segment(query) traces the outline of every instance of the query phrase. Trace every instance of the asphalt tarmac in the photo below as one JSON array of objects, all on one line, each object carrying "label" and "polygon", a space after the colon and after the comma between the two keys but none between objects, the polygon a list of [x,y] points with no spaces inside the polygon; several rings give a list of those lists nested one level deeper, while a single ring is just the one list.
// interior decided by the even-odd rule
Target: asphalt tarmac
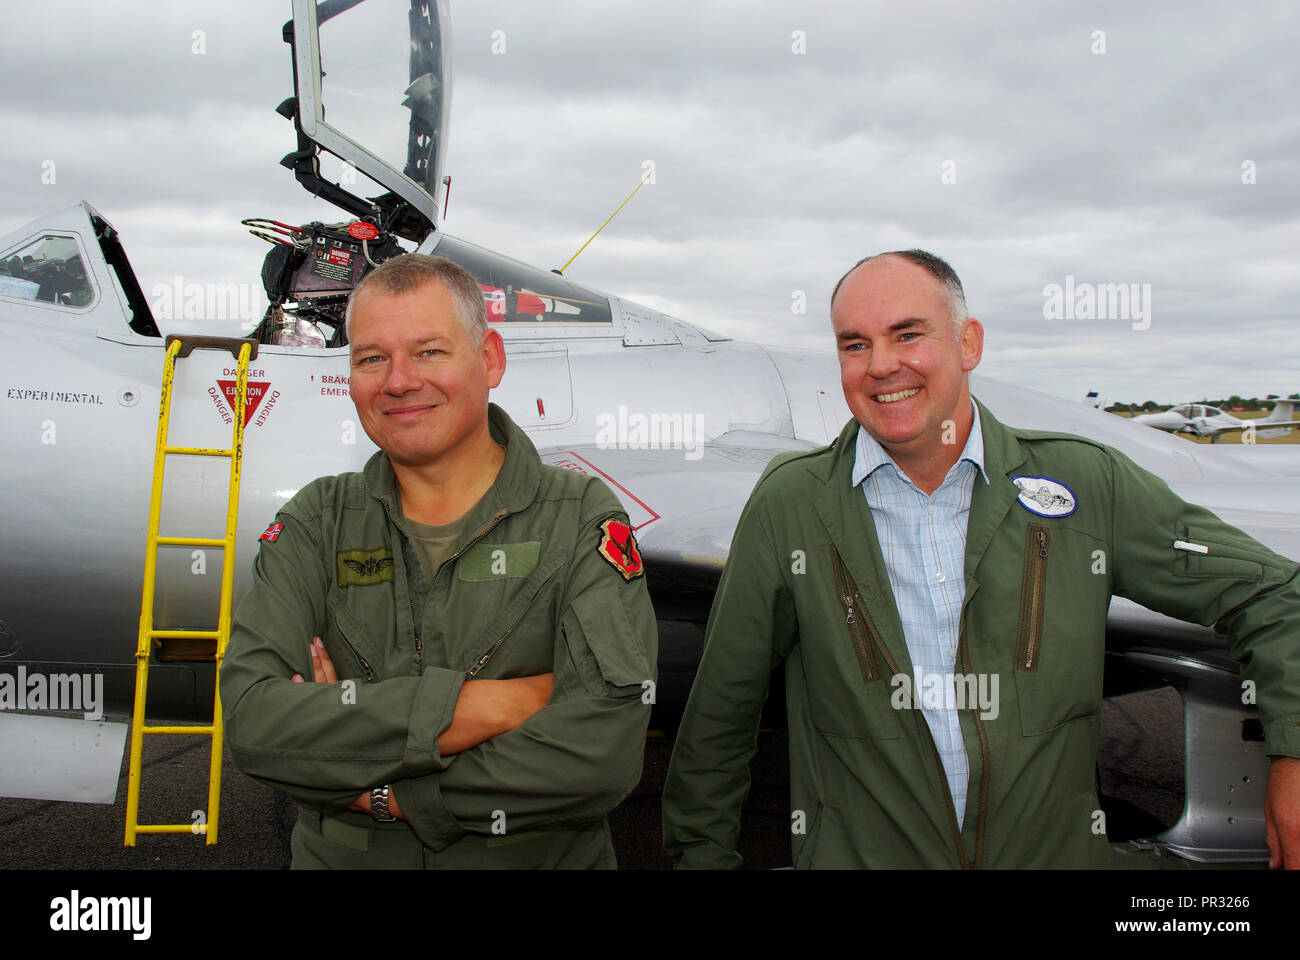
[{"label": "asphalt tarmac", "polygon": [[[292,800],[240,774],[227,755],[224,764],[219,843],[209,848],[200,835],[141,835],[133,849],[123,846],[129,739],[114,805],[0,798],[0,870],[99,870],[288,869],[290,862],[289,833],[297,814]],[[1183,806],[1182,703],[1176,691],[1166,688],[1107,700],[1103,710],[1100,773],[1103,795],[1113,798],[1107,813],[1110,832],[1154,832],[1177,821]],[[787,738],[783,730],[761,733],[758,752],[752,764],[753,783],[742,821],[741,849],[747,868],[768,869],[790,865]],[[205,805],[209,742],[202,738],[147,737],[140,820],[147,823],[186,823]],[[647,738],[643,781],[610,818],[620,865],[626,869],[666,869],[670,864],[662,848],[659,802],[672,745],[663,737]]]}]

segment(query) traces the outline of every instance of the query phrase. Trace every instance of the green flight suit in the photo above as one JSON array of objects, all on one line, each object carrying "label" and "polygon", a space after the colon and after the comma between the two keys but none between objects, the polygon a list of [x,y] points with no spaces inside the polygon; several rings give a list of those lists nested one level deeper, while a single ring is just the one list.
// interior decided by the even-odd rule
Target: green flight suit
[{"label": "green flight suit", "polygon": [[[1113,865],[1111,847],[1097,827],[1094,770],[1099,738],[1106,618],[1112,593],[1177,618],[1222,627],[1245,678],[1255,681],[1269,755],[1300,756],[1300,584],[1296,566],[1200,507],[1183,502],[1160,480],[1117,451],[1081,437],[1007,428],[980,405],[988,484],[975,480],[965,547],[966,581],[955,673],[998,683],[997,711],[978,709],[968,692],[959,716],[970,769],[968,802],[960,830],[941,763],[921,709],[909,709],[902,681],[914,674],[872,518],[861,489],[851,486],[858,424],[851,420],[831,447],[779,456],[768,466],[742,513],[712,609],[702,659],[675,746],[663,800],[665,846],[680,867],[736,867],[740,809],[749,788],[748,765],[771,670],[783,662],[790,745],[792,844],[795,867],[1092,867]],[[1025,507],[1012,477],[1052,478],[1072,491],[1077,505],[1068,516],[1044,516]],[[1207,547],[1205,554],[1174,548],[1176,539]]]},{"label": "green flight suit", "polygon": [[[285,504],[260,544],[251,587],[239,606],[220,677],[227,745],[241,771],[297,799],[301,813],[293,835],[294,867],[615,867],[607,814],[639,783],[657,659],[657,630],[637,551],[627,544],[626,515],[617,499],[600,480],[544,465],[526,434],[499,408],[490,404],[489,429],[507,453],[495,483],[467,516],[458,550],[437,570],[417,630],[414,598],[406,580],[412,547],[403,533],[394,473],[382,450],[360,472],[316,479]],[[505,679],[550,672],[555,676],[551,702],[516,729],[449,757],[439,755],[437,736],[450,725],[461,686],[470,679]],[[390,783],[406,820],[384,825],[345,807],[365,791]],[[331,684],[290,682],[293,673],[312,678],[308,643],[320,635],[341,681]]]}]

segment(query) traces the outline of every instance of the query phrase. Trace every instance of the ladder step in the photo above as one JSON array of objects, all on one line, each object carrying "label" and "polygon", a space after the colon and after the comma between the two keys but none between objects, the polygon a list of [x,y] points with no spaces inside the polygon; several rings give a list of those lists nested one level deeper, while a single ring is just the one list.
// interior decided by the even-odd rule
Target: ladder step
[{"label": "ladder step", "polygon": [[[180,637],[172,637],[154,638],[155,652],[158,661],[163,663],[180,662],[215,662],[216,649],[221,640],[213,633],[197,631]],[[183,631],[167,631],[175,634]],[[195,635],[203,633],[208,636]]]},{"label": "ladder step", "polygon": [[141,732],[145,734],[198,735],[211,735],[214,731],[212,725],[206,726],[141,726]]},{"label": "ladder step", "polygon": [[219,638],[219,631],[179,630],[149,630],[150,637],[154,639],[203,639],[214,640]]},{"label": "ladder step", "polygon": [[163,448],[163,454],[177,454],[199,456],[230,457],[234,457],[234,451],[230,449],[182,447],[167,446]]},{"label": "ladder step", "polygon": [[140,824],[135,827],[136,833],[173,834],[186,833],[207,834],[207,824],[192,824],[162,825],[148,825]]},{"label": "ladder step", "polygon": [[160,545],[201,546],[223,548],[227,545],[226,539],[207,538],[165,537],[161,536],[156,538],[156,543]]}]

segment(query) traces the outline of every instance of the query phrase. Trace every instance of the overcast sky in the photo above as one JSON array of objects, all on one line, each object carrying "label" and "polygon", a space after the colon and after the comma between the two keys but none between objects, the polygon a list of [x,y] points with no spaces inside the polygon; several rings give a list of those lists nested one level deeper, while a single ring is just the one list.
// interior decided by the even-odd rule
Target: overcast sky
[{"label": "overcast sky", "polygon": [[[1300,56],[1300,6],[1282,3],[1130,3],[600,2],[453,0],[454,85],[447,165],[453,180],[447,232],[546,268],[561,266],[636,184],[648,159],[657,175],[567,271],[567,276],[742,339],[829,350],[828,292],[846,267],[868,253],[919,245],[949,259],[963,280],[970,310],[987,328],[982,373],[1073,399],[1093,388],[1109,399],[1160,401],[1300,391]],[[288,47],[279,39],[289,0],[210,3],[90,2],[7,5],[0,49],[0,234],[80,198],[90,201],[119,229],[147,296],[157,284],[246,282],[257,286],[266,245],[243,231],[238,220],[256,215],[296,223],[344,216],[306,194],[277,161],[295,147],[292,126],[272,111],[292,91]],[[1138,284],[1128,316],[1058,317],[1044,290],[1074,284]],[[402,64],[406,53],[356,36],[356,52]],[[207,327],[213,334],[239,331],[231,321]],[[802,290],[807,313],[791,311]],[[41,183],[51,159],[56,182]]]}]

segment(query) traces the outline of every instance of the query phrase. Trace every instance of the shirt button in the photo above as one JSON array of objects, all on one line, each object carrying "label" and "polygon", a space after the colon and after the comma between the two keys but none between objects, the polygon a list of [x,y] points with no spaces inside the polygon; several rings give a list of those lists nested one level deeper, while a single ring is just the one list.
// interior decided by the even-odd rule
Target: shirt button
[{"label": "shirt button", "polygon": [[946,581],[946,576],[942,572],[936,573],[936,582],[942,583]]}]

